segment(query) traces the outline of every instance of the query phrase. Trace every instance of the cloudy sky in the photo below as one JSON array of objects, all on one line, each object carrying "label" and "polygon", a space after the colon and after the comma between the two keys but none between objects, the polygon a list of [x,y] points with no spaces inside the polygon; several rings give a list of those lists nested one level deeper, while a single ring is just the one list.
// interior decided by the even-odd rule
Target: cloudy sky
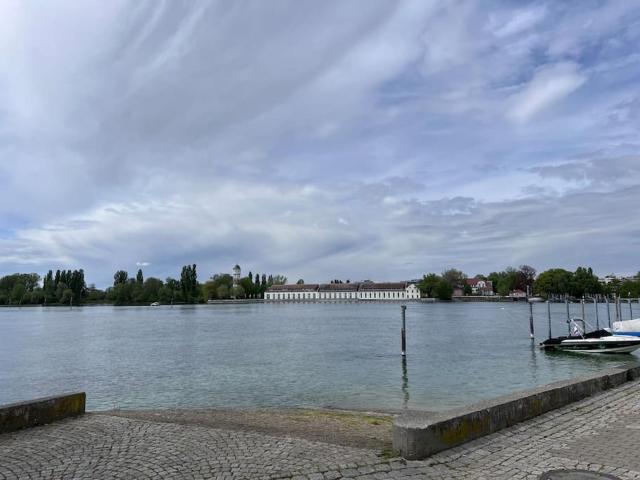
[{"label": "cloudy sky", "polygon": [[144,269],[147,276],[176,276],[184,263],[198,263],[200,280],[239,263],[252,272],[283,273],[293,280],[324,281],[333,278],[402,280],[454,266],[471,275],[526,263],[539,269],[591,265],[599,273],[628,273],[640,270],[640,3],[626,0],[557,2],[491,1],[220,1],[48,1],[0,0],[0,274],[61,268],[85,268],[89,282],[108,286],[116,269]]}]

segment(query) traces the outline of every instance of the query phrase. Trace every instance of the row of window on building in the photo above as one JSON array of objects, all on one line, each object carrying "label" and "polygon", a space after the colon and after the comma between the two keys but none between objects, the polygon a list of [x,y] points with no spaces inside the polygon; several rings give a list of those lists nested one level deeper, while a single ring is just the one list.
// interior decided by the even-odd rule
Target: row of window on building
[{"label": "row of window on building", "polygon": [[322,291],[321,288],[314,289],[302,288],[299,286],[277,286],[277,288],[272,288],[265,292],[265,300],[277,301],[290,300],[399,300],[420,299],[420,293],[414,283],[400,288],[385,290],[370,290],[372,289],[360,290],[356,286],[348,291]]}]

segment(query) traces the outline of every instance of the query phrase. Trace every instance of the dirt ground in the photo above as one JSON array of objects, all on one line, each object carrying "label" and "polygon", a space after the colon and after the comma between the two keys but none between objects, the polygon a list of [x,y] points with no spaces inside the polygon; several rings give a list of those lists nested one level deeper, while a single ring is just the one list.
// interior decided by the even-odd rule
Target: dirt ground
[{"label": "dirt ground", "polygon": [[382,456],[391,451],[393,415],[388,413],[370,412],[361,412],[327,409],[216,409],[177,409],[133,411],[127,410],[114,410],[100,413],[150,421],[204,426],[223,429],[258,432],[271,435],[294,437],[334,444],[378,450]]}]

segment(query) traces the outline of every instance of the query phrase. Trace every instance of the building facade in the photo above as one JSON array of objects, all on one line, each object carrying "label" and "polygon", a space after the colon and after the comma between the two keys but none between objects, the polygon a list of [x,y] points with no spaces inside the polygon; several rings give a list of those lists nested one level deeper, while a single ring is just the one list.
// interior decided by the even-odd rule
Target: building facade
[{"label": "building facade", "polygon": [[494,295],[492,281],[475,278],[466,279],[466,283],[471,287],[472,294],[475,295],[490,296]]},{"label": "building facade", "polygon": [[387,301],[420,300],[420,292],[415,284],[403,282],[385,283],[364,282],[362,283],[305,284],[283,285],[274,285],[268,288],[264,298],[268,301]]}]

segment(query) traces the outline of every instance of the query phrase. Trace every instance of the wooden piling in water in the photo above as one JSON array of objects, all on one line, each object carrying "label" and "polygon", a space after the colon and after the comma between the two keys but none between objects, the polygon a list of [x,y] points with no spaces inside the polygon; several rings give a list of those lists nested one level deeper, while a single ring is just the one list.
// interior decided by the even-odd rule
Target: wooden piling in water
[{"label": "wooden piling in water", "polygon": [[548,338],[551,339],[552,337],[551,318],[551,304],[549,300],[547,300],[547,304],[548,322]]},{"label": "wooden piling in water", "polygon": [[596,325],[596,329],[599,330],[599,320],[598,305],[597,298],[594,296],[593,298],[595,310]]},{"label": "wooden piling in water", "polygon": [[607,311],[608,323],[608,327],[611,328],[611,319],[610,310],[609,299],[608,295],[604,298],[606,299]]},{"label": "wooden piling in water", "polygon": [[406,356],[406,306],[402,304],[401,308],[402,316],[401,342],[401,353],[403,357]]},{"label": "wooden piling in water", "polygon": [[570,335],[571,329],[571,325],[570,311],[569,302],[567,297],[565,297],[566,311],[567,317],[567,321],[568,331]]},{"label": "wooden piling in water", "polygon": [[529,315],[530,334],[530,338],[534,340],[534,332],[533,313],[533,304],[529,299],[528,304],[529,302],[530,317]]}]

